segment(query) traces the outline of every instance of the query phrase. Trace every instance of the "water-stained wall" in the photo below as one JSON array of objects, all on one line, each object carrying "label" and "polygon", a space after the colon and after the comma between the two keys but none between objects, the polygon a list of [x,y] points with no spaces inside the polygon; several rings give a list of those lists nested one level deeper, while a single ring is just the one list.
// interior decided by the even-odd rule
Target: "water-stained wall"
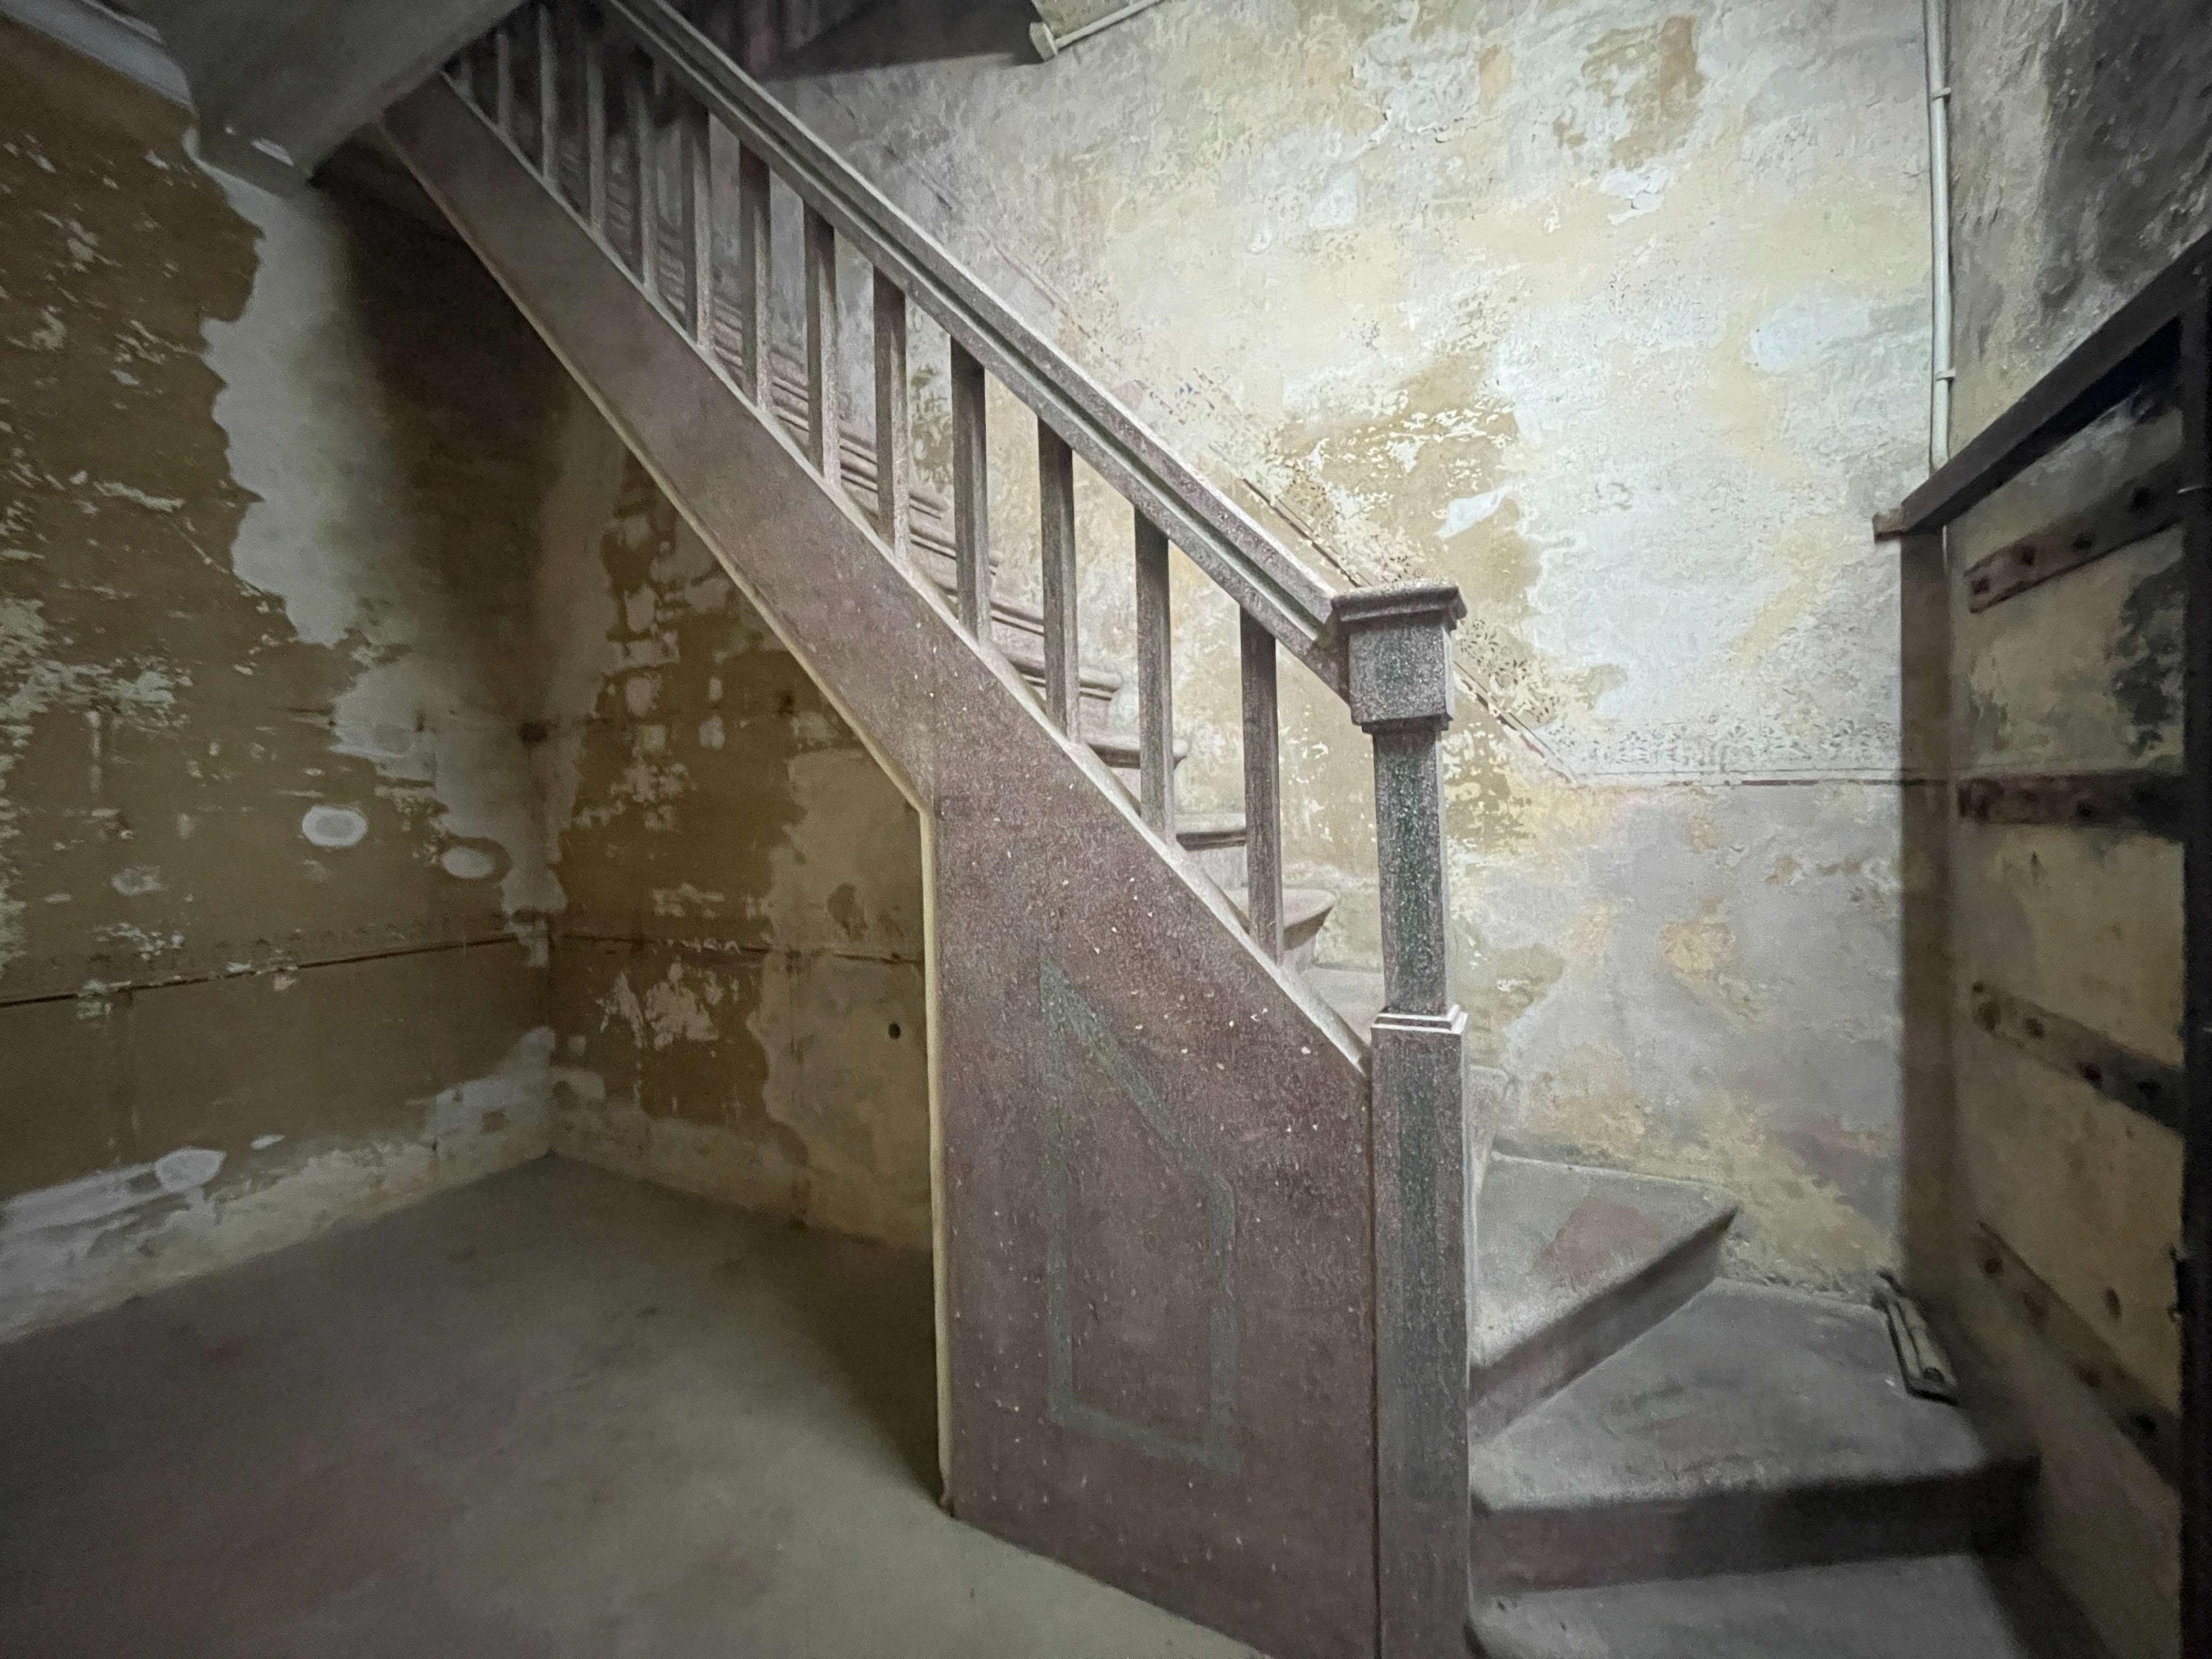
[{"label": "water-stained wall", "polygon": [[520,720],[529,713],[527,631],[518,625],[562,431],[575,405],[555,365],[459,246],[386,210],[321,195],[287,203],[218,184],[188,157],[183,112],[11,25],[0,24],[0,1051],[8,1056],[0,1205],[0,1331],[64,1316],[544,1150],[548,1133],[542,925],[547,898]]},{"label": "water-stained wall", "polygon": [[547,562],[538,582],[552,690],[538,763],[554,871],[567,896],[553,951],[554,1025],[561,1039],[555,1143],[561,1153],[811,1224],[921,1249],[930,1243],[929,1136],[920,822],[911,807],[638,465],[625,464],[615,512],[595,545]]},{"label": "water-stained wall", "polygon": [[[2040,1549],[2124,1659],[2177,1651],[2178,1511],[2173,1494],[2116,1419],[2162,1416],[2168,1449],[2179,1401],[2179,1344],[2169,1252],[2179,1240],[2181,1143],[2174,1131],[2038,1053],[1986,1011],[1992,990],[2167,1068],[2182,1062],[2181,848],[2170,836],[2139,830],[1959,823],[1953,834],[1954,966],[1960,999],[1953,1178],[1956,1311],[2027,1407],[2043,1452]],[[2045,0],[1957,0],[1953,8],[1959,441],[1968,440],[2212,222],[2212,31],[2194,0],[2057,5]],[[2181,534],[2170,528],[1975,613],[1954,575],[1954,763],[1963,774],[1994,776],[2178,768],[2181,738]],[[2124,485],[2179,447],[2179,411],[2156,395],[2094,428],[1963,520],[1950,537],[1954,572]]]},{"label": "water-stained wall", "polygon": [[917,827],[896,793],[669,510],[471,254],[424,222],[334,189],[280,201],[197,167],[182,112],[12,25],[0,24],[0,1334],[75,1314],[547,1152],[553,1146],[723,1198],[907,1243],[927,1243],[927,1117]]},{"label": "water-stained wall", "polygon": [[[1018,42],[933,56],[898,0],[778,87],[822,132],[1036,322],[1338,581],[1439,574],[1459,583],[1471,610],[1456,642],[1467,708],[1446,760],[1456,955],[1475,1054],[1515,1080],[1501,1138],[1528,1151],[1705,1179],[1744,1200],[1733,1269],[1805,1285],[1855,1285],[1894,1251],[1901,1119],[1896,574],[1868,524],[1917,474],[1926,445],[1926,146],[1917,1],[1717,0],[1217,0],[1159,6],[1041,66]],[[1322,957],[1357,963],[1376,951],[1367,747],[1338,708],[1295,672],[1285,686],[1290,877],[1339,893]],[[1237,804],[1234,613],[1183,567],[1174,593],[1183,799],[1200,809]],[[1130,666],[1129,515],[1087,477],[1080,481],[1085,651]],[[994,401],[993,524],[1010,586],[1035,587],[1035,440],[1016,406]],[[920,345],[924,460],[943,470],[942,366]]]}]

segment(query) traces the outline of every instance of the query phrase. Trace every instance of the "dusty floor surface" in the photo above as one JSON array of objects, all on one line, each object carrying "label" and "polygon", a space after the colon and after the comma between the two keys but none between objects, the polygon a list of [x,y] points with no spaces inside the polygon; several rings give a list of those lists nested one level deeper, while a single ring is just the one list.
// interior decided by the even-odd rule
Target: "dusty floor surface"
[{"label": "dusty floor surface", "polygon": [[350,1655],[387,1656],[1233,1656],[1248,1650],[949,1519],[935,1505],[930,1274],[927,1259],[790,1227],[550,1158],[106,1315],[0,1347],[0,1653],[25,1656]]}]

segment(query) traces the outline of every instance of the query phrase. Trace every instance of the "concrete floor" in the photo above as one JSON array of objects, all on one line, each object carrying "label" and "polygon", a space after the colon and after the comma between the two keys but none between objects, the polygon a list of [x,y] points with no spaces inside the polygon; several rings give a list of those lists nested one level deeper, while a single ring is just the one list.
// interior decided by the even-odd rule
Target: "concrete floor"
[{"label": "concrete floor", "polygon": [[1221,1659],[1249,1650],[953,1522],[935,1506],[931,1285],[927,1260],[789,1227],[550,1158],[391,1217],[0,1349],[0,1654],[33,1656],[359,1655],[518,1659],[524,1656],[1176,1656]]}]

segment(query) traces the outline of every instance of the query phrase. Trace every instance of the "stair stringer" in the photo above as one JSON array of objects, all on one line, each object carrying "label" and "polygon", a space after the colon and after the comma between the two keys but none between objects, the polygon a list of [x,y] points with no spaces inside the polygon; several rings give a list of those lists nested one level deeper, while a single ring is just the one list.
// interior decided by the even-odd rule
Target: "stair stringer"
[{"label": "stair stringer", "polygon": [[[1100,759],[1054,729],[1003,657],[968,638],[927,580],[893,562],[850,501],[825,490],[777,422],[744,403],[445,85],[434,82],[390,112],[386,130],[421,181],[750,599],[915,805],[925,825],[941,1358],[940,1429],[950,1505],[959,1516],[1288,1659],[1376,1650],[1375,1331],[1369,1090],[1361,1045],[1316,995],[1252,947],[1219,892],[1142,822]],[[1139,1139],[1169,1118],[1141,1159],[1082,1155],[1048,1124]],[[1048,1261],[1091,1278],[1048,1294]],[[1205,1260],[1175,1255],[1181,1223]]]}]

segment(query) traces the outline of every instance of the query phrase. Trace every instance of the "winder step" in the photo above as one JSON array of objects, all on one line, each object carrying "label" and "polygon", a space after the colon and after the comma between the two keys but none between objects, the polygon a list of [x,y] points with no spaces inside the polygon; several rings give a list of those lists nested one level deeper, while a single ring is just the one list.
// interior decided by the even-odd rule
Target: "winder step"
[{"label": "winder step", "polygon": [[1905,1393],[1882,1316],[1870,1308],[1790,1291],[1724,1282],[1708,1286],[1676,1314],[1471,1449],[1471,1585],[1493,1594],[2007,1547],[2021,1533],[2035,1463],[2027,1442],[2010,1432],[1988,1438],[1962,1409]]}]

